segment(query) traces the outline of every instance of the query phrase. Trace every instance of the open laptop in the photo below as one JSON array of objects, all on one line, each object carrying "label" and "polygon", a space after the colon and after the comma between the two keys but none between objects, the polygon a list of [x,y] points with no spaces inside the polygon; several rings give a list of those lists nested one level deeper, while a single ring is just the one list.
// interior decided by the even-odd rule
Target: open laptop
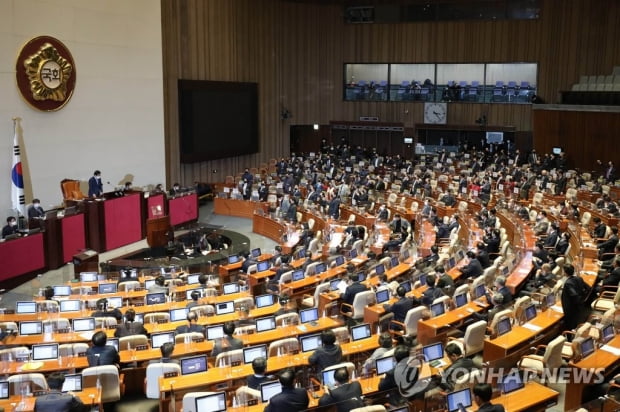
[{"label": "open laptop", "polygon": [[335,260],[335,266],[340,266],[344,264],[345,263],[345,259],[344,256],[337,256]]},{"label": "open laptop", "polygon": [[54,294],[54,296],[59,297],[63,297],[72,295],[71,294],[71,287],[67,285],[60,285],[56,286],[53,286]]},{"label": "open laptop", "polygon": [[446,398],[447,398],[447,408],[448,412],[463,411],[467,408],[472,407],[472,400],[470,388],[466,388],[461,390],[449,393]]},{"label": "open laptop", "polygon": [[377,275],[381,275],[381,274],[385,273],[385,268],[384,264],[377,264],[379,265],[375,266],[375,271]]},{"label": "open laptop", "polygon": [[219,315],[233,313],[235,310],[233,301],[227,301],[229,302],[225,302],[217,303],[215,306],[216,315]]},{"label": "open laptop", "polygon": [[7,381],[0,381],[0,399],[8,399],[10,398],[9,387],[9,382]]},{"label": "open laptop", "polygon": [[196,411],[205,412],[225,412],[227,409],[226,400],[226,396],[225,392],[219,392],[201,396],[195,397],[195,403]]},{"label": "open laptop", "polygon": [[555,305],[556,301],[556,297],[554,293],[550,293],[545,297],[545,301],[547,308],[549,308]]},{"label": "open laptop", "polygon": [[377,304],[381,304],[386,302],[389,301],[390,297],[390,293],[389,289],[383,289],[376,292],[376,302]]},{"label": "open laptop", "polygon": [[318,275],[326,271],[326,267],[325,263],[320,263],[315,266],[315,275]]},{"label": "open laptop", "polygon": [[269,317],[265,317],[257,319],[256,320],[256,332],[258,333],[262,332],[276,329],[276,325],[275,316],[267,316]]},{"label": "open laptop", "polygon": [[106,298],[107,300],[107,305],[108,309],[121,308],[123,305],[123,301],[122,297],[118,296],[112,296]]},{"label": "open laptop", "polygon": [[466,293],[461,293],[457,295],[454,296],[454,298],[455,306],[458,308],[463,306],[467,304],[468,302],[467,293],[465,292]]},{"label": "open laptop", "polygon": [[166,294],[163,292],[158,292],[154,293],[147,293],[145,296],[146,301],[146,305],[150,305],[161,304],[166,303]]},{"label": "open laptop", "polygon": [[58,344],[54,343],[52,344],[37,344],[32,346],[32,359],[35,361],[42,361],[49,360],[58,359]]},{"label": "open laptop", "polygon": [[331,291],[335,291],[338,290],[339,285],[341,281],[341,279],[337,279],[339,278],[330,281],[330,289]]},{"label": "open laptop", "polygon": [[77,318],[73,319],[73,331],[76,332],[80,332],[91,331],[95,330],[95,324],[96,326],[95,318],[93,317],[88,317],[84,318]]},{"label": "open laptop", "polygon": [[501,319],[500,319],[497,324],[497,336],[501,336],[511,331],[511,320],[509,317],[505,317]]},{"label": "open laptop", "polygon": [[478,299],[484,296],[486,292],[485,285],[481,283],[475,288],[474,293],[475,299]]},{"label": "open laptop", "polygon": [[590,355],[595,351],[595,347],[593,338],[592,337],[588,337],[580,343],[580,346],[581,358],[584,358]]},{"label": "open laptop", "polygon": [[114,283],[100,283],[98,286],[98,293],[101,294],[105,294],[116,293],[117,291],[117,283],[113,282]]},{"label": "open laptop", "polygon": [[32,301],[20,301],[16,302],[16,314],[33,314],[37,312],[37,307],[36,302]]},{"label": "open laptop", "polygon": [[379,358],[375,360],[376,366],[376,371],[377,375],[381,375],[385,373],[386,373],[394,368],[396,364],[396,362],[393,356],[387,356],[385,357]]},{"label": "open laptop", "polygon": [[412,286],[411,281],[404,281],[400,283],[399,286],[401,286],[405,289],[405,293],[409,293],[412,289]]},{"label": "open laptop", "polygon": [[119,338],[108,338],[105,345],[112,346],[116,349],[117,353],[119,350]]},{"label": "open laptop", "polygon": [[200,355],[196,356],[189,357],[180,359],[181,373],[182,375],[186,375],[203,372],[207,371],[207,360],[206,355]]},{"label": "open laptop", "polygon": [[294,270],[292,274],[292,281],[298,281],[304,279],[304,270]]},{"label": "open laptop", "polygon": [[299,312],[301,322],[303,323],[307,323],[316,324],[316,323],[318,319],[318,308],[311,308],[307,309],[304,309]]},{"label": "open laptop", "polygon": [[350,328],[350,333],[352,340],[352,341],[356,341],[368,338],[371,336],[370,324],[360,324],[362,325],[357,325]]},{"label": "open laptop", "polygon": [[269,270],[270,266],[270,262],[268,261],[257,262],[257,272],[263,272]]},{"label": "open laptop", "polygon": [[147,290],[152,286],[155,285],[155,279],[148,279],[150,280],[145,280],[144,285],[144,289]]},{"label": "open laptop", "polygon": [[436,342],[438,343],[431,344],[423,347],[423,355],[426,362],[428,362],[431,367],[436,367],[442,364],[442,360],[444,355],[443,346],[441,342]]},{"label": "open laptop", "polygon": [[189,285],[195,284],[199,284],[199,278],[201,274],[200,273],[196,273],[194,274],[188,275],[186,279],[186,283]]},{"label": "open laptop", "polygon": [[320,347],[322,343],[320,334],[309,335],[300,337],[300,344],[302,352],[310,352],[315,350]]},{"label": "open laptop", "polygon": [[240,258],[238,255],[229,255],[227,259],[228,259],[228,264],[234,264],[240,262],[241,259]]},{"label": "open laptop", "polygon": [[187,316],[188,310],[187,308],[177,308],[179,309],[174,309],[170,310],[170,321],[173,322],[177,321],[186,320]]},{"label": "open laptop", "polygon": [[19,323],[19,335],[34,335],[42,333],[42,321],[23,321]]},{"label": "open laptop", "polygon": [[261,308],[273,305],[275,303],[274,300],[274,296],[270,294],[267,294],[263,295],[255,296],[256,308]]},{"label": "open laptop", "polygon": [[278,379],[273,381],[265,382],[261,384],[260,383],[261,401],[264,403],[268,402],[272,397],[282,392],[282,388]]},{"label": "open laptop", "polygon": [[445,306],[443,302],[438,302],[440,303],[431,304],[431,305],[430,309],[433,317],[436,317],[444,314],[445,312]]},{"label": "open laptop", "polygon": [[392,256],[390,260],[390,267],[393,268],[399,265],[399,261],[397,256]]},{"label": "open laptop", "polygon": [[151,334],[151,347],[154,348],[158,348],[162,346],[163,344],[168,342],[173,343],[175,342],[175,336],[174,332],[161,332],[159,333],[155,333]]},{"label": "open laptop", "polygon": [[223,294],[225,295],[237,293],[239,292],[239,285],[236,283],[225,283],[223,286]]},{"label": "open laptop", "polygon": [[322,373],[322,377],[323,385],[324,385],[331,389],[335,389],[336,383],[334,376],[335,372],[338,369],[330,369],[332,370],[323,371]]},{"label": "open laptop", "polygon": [[59,311],[62,312],[77,312],[81,310],[81,301],[79,300],[63,300],[59,301]]},{"label": "open laptop", "polygon": [[456,265],[456,258],[453,256],[448,259],[447,268],[448,270],[452,268]]},{"label": "open laptop", "polygon": [[261,254],[261,250],[260,248],[256,248],[251,250],[251,256],[255,258],[258,258]]},{"label": "open laptop", "polygon": [[201,296],[202,298],[202,289],[200,288],[193,288],[195,289],[190,289],[186,290],[186,300],[192,300],[192,296],[191,296],[193,292],[198,292],[200,298]]},{"label": "open laptop", "polygon": [[537,314],[535,305],[533,304],[530,305],[526,307],[524,312],[525,322],[528,322],[535,318]]},{"label": "open laptop", "polygon": [[66,374],[61,391],[64,392],[81,392],[83,385],[82,374]]},{"label": "open laptop", "polygon": [[604,326],[600,332],[600,337],[601,343],[605,344],[606,343],[610,341],[615,335],[614,325],[613,324],[609,324]]},{"label": "open laptop", "polygon": [[207,326],[206,331],[206,336],[207,340],[211,340],[212,341],[216,339],[224,337],[223,324],[217,324],[219,325],[215,325]]},{"label": "open laptop", "polygon": [[500,380],[499,385],[500,389],[503,394],[507,394],[524,387],[523,381],[519,373],[514,372],[504,375]]},{"label": "open laptop", "polygon": [[96,272],[81,272],[80,275],[80,281],[83,282],[96,282],[98,279],[98,273]]},{"label": "open laptop", "polygon": [[260,357],[267,358],[267,344],[260,344],[262,345],[257,345],[243,348],[243,353],[244,363],[247,364],[251,363],[255,358]]}]

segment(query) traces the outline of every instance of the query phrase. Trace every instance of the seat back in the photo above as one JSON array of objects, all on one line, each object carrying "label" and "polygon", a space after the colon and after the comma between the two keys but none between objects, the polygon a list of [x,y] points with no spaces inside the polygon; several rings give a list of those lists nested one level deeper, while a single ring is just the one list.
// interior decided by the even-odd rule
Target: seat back
[{"label": "seat back", "polygon": [[196,410],[196,398],[208,395],[214,394],[216,392],[190,392],[183,395],[182,408],[183,412],[200,412]]},{"label": "seat back", "polygon": [[299,314],[295,312],[289,312],[291,313],[287,313],[280,315],[276,316],[275,320],[278,327],[286,326],[291,325],[296,325],[300,323]]},{"label": "seat back", "polygon": [[253,389],[247,386],[240,386],[235,393],[237,400],[238,405],[245,405],[251,400],[257,400],[260,404],[261,398],[261,393],[259,390]]},{"label": "seat back", "polygon": [[124,281],[118,285],[118,290],[119,292],[126,291],[134,291],[142,287],[139,281]]},{"label": "seat back", "polygon": [[349,342],[350,338],[349,329],[345,326],[340,326],[342,327],[337,327],[333,329],[333,331],[336,337],[338,343],[341,344]]},{"label": "seat back", "polygon": [[422,319],[424,312],[427,309],[423,306],[419,306],[409,310],[406,315],[404,322],[406,330],[406,334],[411,337],[417,336],[418,322]]},{"label": "seat back", "polygon": [[117,321],[116,318],[110,316],[107,316],[103,317],[96,317],[95,320],[96,328],[102,328],[111,327],[117,325]]},{"label": "seat back", "polygon": [[245,308],[245,310],[250,310],[254,308],[254,299],[251,297],[245,297],[241,298],[235,299],[233,303],[236,310],[240,310],[241,308]]},{"label": "seat back", "polygon": [[44,375],[40,373],[27,373],[23,374],[13,375],[8,377],[9,387],[9,395],[16,395],[20,394],[22,390],[27,393],[30,394],[37,391],[48,391],[48,386]]},{"label": "seat back", "polygon": [[493,332],[494,334],[496,331],[498,322],[503,318],[508,317],[512,318],[513,316],[512,310],[513,309],[509,308],[500,311],[496,313],[495,314],[491,320],[489,327]]},{"label": "seat back", "polygon": [[159,399],[160,395],[159,384],[159,377],[164,376],[165,373],[175,372],[179,375],[181,375],[181,368],[178,364],[174,363],[163,363],[159,362],[149,364],[146,369],[146,397],[149,399]]},{"label": "seat back", "polygon": [[221,367],[231,365],[232,362],[243,362],[243,349],[236,349],[225,352],[221,353],[216,356],[215,363],[216,367]]},{"label": "seat back", "polygon": [[144,324],[156,323],[161,322],[169,322],[170,320],[170,313],[168,312],[155,312],[151,313],[146,313],[144,316]]},{"label": "seat back", "polygon": [[194,340],[200,339],[204,339],[205,337],[202,333],[198,332],[189,332],[187,333],[182,333],[175,336],[175,344],[182,344],[186,342],[190,342]]},{"label": "seat back", "polygon": [[375,295],[373,291],[364,291],[356,294],[353,303],[353,310],[352,319],[358,319],[363,318],[364,314],[364,309],[370,302],[374,301]]},{"label": "seat back", "polygon": [[467,327],[463,340],[464,344],[464,356],[470,356],[477,353],[482,351],[483,347],[487,322],[483,320],[476,322]]},{"label": "seat back", "polygon": [[287,338],[281,339],[274,341],[269,344],[268,353],[268,357],[270,358],[292,353],[300,350],[299,341],[294,337],[292,338]]},{"label": "seat back", "polygon": [[106,365],[102,366],[90,367],[82,370],[83,382],[83,387],[96,387],[98,378],[102,389],[101,394],[101,401],[104,403],[119,401],[121,396],[119,373],[117,367],[113,365]]},{"label": "seat back", "polygon": [[566,339],[563,335],[559,335],[548,344],[543,357],[543,360],[548,370],[554,370],[562,366],[562,349]]},{"label": "seat back", "polygon": [[197,313],[199,317],[204,316],[211,316],[215,314],[215,310],[213,306],[211,305],[197,305],[199,306],[195,306],[190,309],[190,313],[192,311]]},{"label": "seat back", "polygon": [[63,179],[61,182],[61,190],[63,194],[63,200],[81,200],[85,198],[85,197],[80,188],[80,181],[71,179]]},{"label": "seat back", "polygon": [[143,335],[132,335],[119,338],[119,351],[131,349],[135,349],[138,345],[148,345],[149,342],[147,336]]},{"label": "seat back", "polygon": [[348,372],[350,377],[352,377],[354,373],[355,369],[355,367],[354,363],[350,362],[341,362],[343,363],[336,364],[328,367],[323,370],[323,372],[325,372],[342,368],[346,368]]}]

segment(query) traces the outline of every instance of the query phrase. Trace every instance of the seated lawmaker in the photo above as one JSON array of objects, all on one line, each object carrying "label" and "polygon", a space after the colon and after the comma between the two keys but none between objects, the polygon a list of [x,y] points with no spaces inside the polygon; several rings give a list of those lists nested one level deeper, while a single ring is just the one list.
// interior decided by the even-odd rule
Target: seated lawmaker
[{"label": "seated lawmaker", "polygon": [[321,371],[330,366],[336,365],[342,361],[342,350],[340,346],[336,344],[336,337],[332,329],[321,331],[321,338],[322,346],[316,349],[308,359],[308,363],[311,365],[317,365],[319,371]]},{"label": "seated lawmaker", "polygon": [[235,329],[235,324],[232,322],[226,322],[223,327],[224,337],[216,339],[212,352],[211,356],[214,357],[221,353],[237,349],[243,349],[243,341],[239,339],[233,337]]},{"label": "seated lawmaker", "polygon": [[9,216],[6,220],[8,224],[4,226],[2,230],[2,239],[6,238],[8,236],[16,234],[19,234],[18,230],[17,219],[13,216]]},{"label": "seated lawmaker", "polygon": [[348,371],[346,367],[338,368],[334,373],[334,379],[336,383],[336,387],[332,389],[326,388],[324,394],[319,400],[319,406],[335,405],[337,412],[348,412],[354,409],[366,406],[365,405],[363,399],[362,387],[359,381],[355,381],[351,382]]},{"label": "seated lawmaker", "polygon": [[475,403],[478,405],[478,412],[503,412],[505,411],[504,407],[500,404],[493,404],[490,402],[492,397],[492,388],[490,384],[486,383],[477,383],[474,387],[473,391]]},{"label": "seated lawmaker", "polygon": [[30,219],[37,218],[41,218],[45,216],[45,211],[40,205],[40,200],[35,198],[32,203],[32,204],[28,209],[27,214],[28,212],[28,218]]},{"label": "seated lawmaker", "polygon": [[384,304],[384,308],[387,313],[393,313],[393,319],[398,322],[403,323],[407,314],[409,310],[419,305],[418,301],[406,296],[406,289],[402,286],[398,286],[396,293],[398,297],[398,301],[391,305],[389,304]]},{"label": "seated lawmaker", "polygon": [[250,389],[260,390],[260,385],[263,383],[273,379],[273,377],[265,374],[266,369],[267,365],[267,360],[263,357],[256,357],[252,362],[252,368],[254,373],[246,378],[246,384]]},{"label": "seated lawmaker", "polygon": [[114,336],[119,338],[122,337],[134,335],[149,335],[142,322],[136,322],[135,319],[136,314],[134,309],[128,309],[125,314],[125,322],[117,326],[115,331]]},{"label": "seated lawmaker", "polygon": [[286,369],[279,373],[279,379],[282,389],[281,393],[274,395],[270,400],[267,406],[265,407],[264,412],[298,412],[306,410],[309,404],[309,400],[307,392],[304,388],[295,388],[295,372],[290,369]]},{"label": "seated lawmaker", "polygon": [[175,335],[186,333],[190,333],[194,332],[204,334],[204,330],[203,326],[198,324],[198,314],[194,311],[189,311],[186,318],[188,323],[187,325],[183,325],[179,326],[175,329]]},{"label": "seated lawmaker", "polygon": [[46,379],[49,390],[44,394],[36,397],[34,407],[34,411],[39,412],[85,412],[91,409],[84,405],[80,398],[71,393],[63,393],[62,389],[65,379],[64,374],[60,372],[54,372],[49,374]]},{"label": "seated lawmaker", "polygon": [[114,365],[118,366],[120,362],[120,358],[118,353],[114,346],[107,345],[107,336],[105,332],[100,330],[95,333],[92,337],[92,346],[87,350],[86,355],[88,361],[89,367],[108,365]]}]

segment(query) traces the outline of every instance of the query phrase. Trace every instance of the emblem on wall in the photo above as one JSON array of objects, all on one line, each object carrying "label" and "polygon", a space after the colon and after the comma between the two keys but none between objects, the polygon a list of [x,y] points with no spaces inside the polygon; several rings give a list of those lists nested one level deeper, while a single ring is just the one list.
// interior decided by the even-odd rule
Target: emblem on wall
[{"label": "emblem on wall", "polygon": [[72,55],[63,43],[53,37],[45,36],[39,36],[26,43],[20,52],[16,64],[16,81],[23,98],[33,107],[42,111],[55,111],[61,109],[70,99],[74,91],[76,76],[75,64]]}]

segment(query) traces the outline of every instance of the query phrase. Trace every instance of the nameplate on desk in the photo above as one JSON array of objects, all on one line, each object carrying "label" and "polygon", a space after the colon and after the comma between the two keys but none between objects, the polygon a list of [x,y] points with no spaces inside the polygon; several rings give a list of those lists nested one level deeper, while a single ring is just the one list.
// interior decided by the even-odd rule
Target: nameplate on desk
[{"label": "nameplate on desk", "polygon": [[193,336],[192,341],[196,343],[200,343],[205,341],[205,339],[201,337],[194,337]]},{"label": "nameplate on desk", "polygon": [[179,375],[178,372],[165,372],[164,374],[164,378],[168,378],[177,377]]},{"label": "nameplate on desk", "polygon": [[525,328],[535,332],[539,331],[543,328],[542,327],[528,323],[524,323],[526,324],[521,325]]},{"label": "nameplate on desk", "polygon": [[155,322],[158,324],[163,324],[168,323],[168,320],[166,319],[159,319]]},{"label": "nameplate on desk", "polygon": [[136,351],[148,350],[146,349],[148,349],[148,345],[138,345],[135,347]]},{"label": "nameplate on desk", "polygon": [[241,365],[241,361],[233,361],[232,363],[231,361],[231,366],[234,367],[240,366]]},{"label": "nameplate on desk", "polygon": [[86,352],[80,352],[76,355],[79,357],[86,357],[87,353],[86,355]]},{"label": "nameplate on desk", "polygon": [[249,401],[248,399],[247,405],[249,406],[253,406],[258,404],[258,400],[256,399],[250,399]]}]

